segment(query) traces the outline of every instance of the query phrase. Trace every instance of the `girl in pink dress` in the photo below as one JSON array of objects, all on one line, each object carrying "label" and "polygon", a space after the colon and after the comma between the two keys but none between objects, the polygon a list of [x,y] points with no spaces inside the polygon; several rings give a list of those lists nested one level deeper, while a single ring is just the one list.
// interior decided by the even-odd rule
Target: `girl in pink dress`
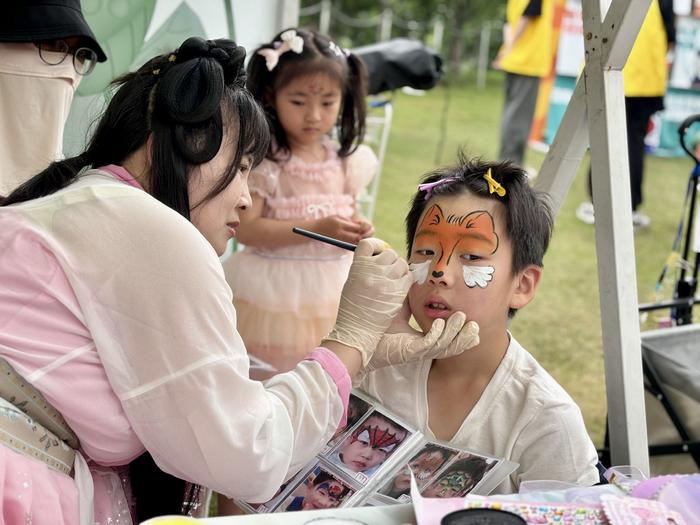
[{"label": "girl in pink dress", "polygon": [[[264,108],[273,133],[273,142],[265,160],[250,175],[249,184],[253,205],[242,215],[237,237],[246,248],[228,259],[225,264],[227,279],[233,290],[238,318],[238,329],[250,352],[282,372],[292,369],[308,352],[311,344],[326,335],[333,325],[342,287],[352,260],[350,252],[296,235],[291,230],[296,226],[353,243],[373,234],[372,224],[356,215],[356,198],[376,173],[377,159],[367,146],[358,145],[365,133],[366,72],[361,60],[324,36],[300,29],[289,29],[277,35],[272,42],[257,49],[248,66],[248,87]],[[336,130],[338,143],[332,141],[329,134]]]}]

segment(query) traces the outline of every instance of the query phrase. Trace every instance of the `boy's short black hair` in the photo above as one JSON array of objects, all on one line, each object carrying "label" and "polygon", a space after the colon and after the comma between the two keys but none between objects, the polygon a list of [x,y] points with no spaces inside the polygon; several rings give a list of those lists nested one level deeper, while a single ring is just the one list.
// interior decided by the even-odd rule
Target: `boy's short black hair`
[{"label": "boy's short black hair", "polygon": [[[446,195],[456,195],[467,192],[477,196],[495,200],[503,205],[503,212],[506,219],[506,232],[512,243],[512,270],[514,274],[532,264],[543,267],[543,259],[551,237],[554,220],[549,196],[532,188],[524,170],[508,161],[500,162],[491,162],[483,161],[479,158],[469,158],[460,150],[456,165],[439,168],[427,174],[422,178],[421,183],[427,183],[445,179],[455,179],[431,189],[431,196]],[[419,190],[412,199],[411,206],[406,218],[407,253],[410,258],[413,240],[419,221],[428,203],[425,191]],[[489,191],[489,184],[484,176],[490,168],[493,179],[507,191],[503,197]],[[508,313],[511,318],[516,312],[512,308]]]}]

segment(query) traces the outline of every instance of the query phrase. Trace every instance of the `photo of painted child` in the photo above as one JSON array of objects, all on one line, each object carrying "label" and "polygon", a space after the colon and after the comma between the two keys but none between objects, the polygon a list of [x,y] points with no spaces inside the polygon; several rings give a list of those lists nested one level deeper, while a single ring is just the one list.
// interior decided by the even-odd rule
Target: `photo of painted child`
[{"label": "photo of painted child", "polygon": [[341,506],[344,501],[355,493],[354,489],[336,475],[319,465],[312,470],[304,479],[289,495],[274,512],[282,512],[335,508]]},{"label": "photo of painted child", "polygon": [[444,498],[461,497],[469,493],[481,480],[495,462],[486,458],[466,453],[462,453],[462,458],[458,459],[451,464],[433,481],[420,492],[423,497],[434,498]]},{"label": "photo of painted child", "polygon": [[359,397],[351,393],[349,399],[346,425],[339,427],[331,439],[328,443],[328,448],[330,448],[336,444],[345,431],[349,429],[357,423],[370,409],[370,404]]},{"label": "photo of painted child", "polygon": [[344,439],[340,443],[331,455],[330,461],[351,473],[363,474],[363,476],[355,475],[356,479],[363,481],[370,478],[376,471],[396,450],[410,435],[407,429],[382,413],[373,411]]},{"label": "photo of painted child", "polygon": [[439,445],[430,443],[426,445],[417,453],[402,468],[392,479],[379,490],[380,493],[395,499],[403,499],[402,496],[408,496],[410,493],[410,473],[412,470],[418,486],[421,489],[425,484],[446,462],[457,454],[457,451],[446,448]]}]

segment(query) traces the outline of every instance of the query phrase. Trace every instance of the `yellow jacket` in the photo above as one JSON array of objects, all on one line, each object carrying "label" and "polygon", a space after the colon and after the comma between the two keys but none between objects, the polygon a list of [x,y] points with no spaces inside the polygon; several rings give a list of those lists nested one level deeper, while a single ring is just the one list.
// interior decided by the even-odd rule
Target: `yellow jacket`
[{"label": "yellow jacket", "polygon": [[[554,0],[542,0],[542,8],[540,16],[532,19],[524,31],[514,43],[512,49],[501,59],[501,68],[505,71],[516,74],[540,77],[546,76],[551,68],[554,52],[553,32]],[[510,31],[514,31],[530,0],[508,0],[506,15],[506,20]]]},{"label": "yellow jacket", "polygon": [[667,75],[666,55],[668,50],[667,37],[659,5],[657,0],[652,0],[650,7],[623,70],[624,92],[626,97],[649,97],[662,96],[666,93]]}]

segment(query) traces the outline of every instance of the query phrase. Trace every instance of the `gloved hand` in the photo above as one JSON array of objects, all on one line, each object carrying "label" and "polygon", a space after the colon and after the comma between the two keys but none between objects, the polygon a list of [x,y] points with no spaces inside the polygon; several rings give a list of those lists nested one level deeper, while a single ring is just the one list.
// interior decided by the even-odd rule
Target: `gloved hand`
[{"label": "gloved hand", "polygon": [[401,308],[413,280],[406,261],[398,256],[385,242],[375,238],[368,238],[360,241],[357,246],[347,280],[343,288],[337,319],[334,327],[324,341],[335,341],[357,349],[361,354],[363,367],[367,366],[379,341],[397,313]]},{"label": "gloved hand", "polygon": [[429,331],[425,334],[412,328],[409,324],[410,310],[406,301],[402,309],[378,344],[372,358],[361,376],[372,370],[386,366],[402,364],[415,360],[448,358],[455,356],[470,348],[479,344],[479,328],[477,323],[473,321],[466,322],[466,315],[462,312],[455,312],[446,321],[442,319],[435,319]]}]

